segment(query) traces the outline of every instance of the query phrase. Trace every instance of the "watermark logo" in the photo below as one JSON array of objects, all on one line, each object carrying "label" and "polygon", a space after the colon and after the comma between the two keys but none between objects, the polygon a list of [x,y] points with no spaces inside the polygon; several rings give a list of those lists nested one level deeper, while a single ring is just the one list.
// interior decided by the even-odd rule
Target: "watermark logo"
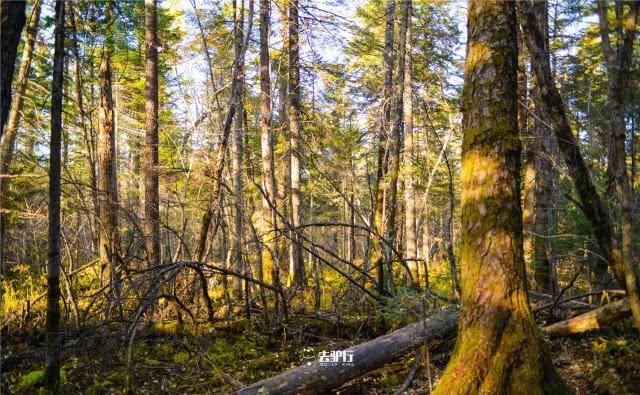
[{"label": "watermark logo", "polygon": [[318,357],[318,361],[321,366],[354,366],[354,352],[349,350],[332,350],[330,351],[324,351],[319,353]]},{"label": "watermark logo", "polygon": [[300,351],[301,358],[307,366],[311,366],[315,362],[324,367],[329,366],[354,366],[354,351],[350,350],[339,350],[321,351],[316,355],[312,348],[305,348]]}]

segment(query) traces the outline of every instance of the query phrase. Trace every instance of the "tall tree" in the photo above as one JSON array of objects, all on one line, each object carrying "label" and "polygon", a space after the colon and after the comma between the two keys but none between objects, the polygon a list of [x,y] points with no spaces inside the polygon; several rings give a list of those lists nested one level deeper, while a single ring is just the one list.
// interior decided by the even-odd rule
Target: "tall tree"
[{"label": "tall tree", "polygon": [[[528,159],[533,160],[533,164],[535,176],[533,189],[534,193],[533,244],[534,276],[536,287],[543,292],[555,293],[556,288],[553,259],[550,240],[551,223],[551,212],[553,204],[553,181],[554,177],[553,164],[554,149],[552,137],[552,132],[549,128],[549,117],[542,109],[541,99],[539,90],[544,88],[538,87],[533,80],[531,90],[534,115],[531,119],[531,135],[533,139],[532,147],[533,155]],[[533,2],[533,5],[540,30],[544,37],[544,52],[549,55],[548,12],[548,5],[546,0]]]},{"label": "tall tree", "polygon": [[384,237],[385,191],[387,187],[386,178],[388,168],[389,156],[387,145],[391,135],[391,117],[394,61],[393,57],[395,0],[387,0],[385,15],[386,20],[385,31],[385,41],[383,53],[383,70],[384,78],[381,102],[381,113],[380,130],[378,138],[378,151],[375,192],[372,213],[372,236],[367,256],[370,262],[376,269],[378,292],[382,295],[385,291],[385,267],[383,245],[381,238]]},{"label": "tall tree", "polygon": [[109,268],[112,302],[118,304],[119,300],[120,288],[117,271],[120,259],[118,228],[118,205],[116,149],[116,134],[114,122],[114,105],[112,91],[112,76],[111,59],[113,51],[113,39],[111,2],[105,2],[107,23],[106,36],[102,47],[99,74],[100,96],[98,110],[99,121],[98,126],[98,195],[100,230],[99,235],[99,258],[102,268]]},{"label": "tall tree", "polygon": [[[407,25],[406,34],[405,65],[403,83],[404,153],[404,186],[405,216],[405,259],[417,259],[417,235],[416,208],[415,203],[416,197],[415,193],[413,168],[414,164],[413,108],[412,101],[413,90],[412,89],[412,55],[413,47],[412,24],[412,0],[406,0],[406,11]],[[420,284],[420,266],[418,260],[409,261],[409,267],[412,273],[413,278],[416,284]]]},{"label": "tall tree", "polygon": [[17,54],[21,33],[26,22],[26,0],[0,0],[0,35],[2,38],[0,45],[0,77],[1,81],[0,92],[1,109],[0,124],[0,137],[1,137],[8,118],[12,99],[11,89]]},{"label": "tall tree", "polygon": [[[39,25],[42,0],[36,0],[33,5],[26,31],[25,43],[17,80],[8,119],[0,139],[0,175],[8,175],[13,158],[18,128],[21,120],[22,112],[35,45]],[[9,179],[0,177],[0,264],[4,271],[4,249],[5,223],[6,219],[3,211]]]},{"label": "tall tree", "polygon": [[[388,220],[386,236],[388,243],[395,243],[397,234],[396,231],[396,219],[398,208],[398,183],[400,164],[400,158],[403,115],[403,96],[405,65],[406,37],[409,15],[409,0],[404,0],[403,3],[397,55],[398,59],[397,65],[396,80],[393,89],[392,101],[393,111],[393,120],[391,125],[390,138],[388,141],[390,166],[388,198],[386,202],[386,209],[388,213]],[[388,266],[389,274],[392,267]],[[390,251],[385,256],[390,257]],[[391,265],[389,260],[386,265]],[[391,275],[387,279],[391,281]]]},{"label": "tall tree", "polygon": [[[609,211],[595,188],[590,171],[585,163],[568,119],[566,109],[552,75],[549,59],[544,52],[544,37],[538,26],[535,12],[528,1],[519,2],[518,10],[520,22],[526,32],[525,39],[538,85],[546,87],[540,91],[543,110],[549,114],[558,146],[561,152],[581,202],[581,209],[590,224],[604,260],[609,264],[613,272],[620,283],[624,284],[629,297],[635,325],[640,329],[640,299],[638,295],[638,289],[637,279],[630,259],[625,260],[615,237]],[[609,281],[602,281],[601,286],[607,286]]]},{"label": "tall tree", "polygon": [[65,1],[57,0],[55,4],[55,35],[53,74],[51,97],[51,125],[49,179],[49,198],[47,284],[46,341],[47,346],[46,367],[46,382],[49,392],[55,394],[59,393],[60,379],[60,355],[62,344],[62,338],[59,333],[60,317],[60,244],[60,230],[61,212],[60,208],[61,190],[61,155],[63,99],[65,44]]},{"label": "tall tree", "polygon": [[276,268],[273,261],[277,258],[277,217],[275,209],[276,199],[273,155],[274,155],[272,123],[272,108],[269,47],[270,25],[270,0],[260,0],[260,80],[261,146],[262,168],[262,187],[263,191],[261,216],[264,248],[262,255],[262,270],[265,282],[270,283],[278,274],[273,272]]},{"label": "tall tree", "polygon": [[[243,272],[243,200],[243,187],[242,172],[244,111],[243,110],[244,74],[244,58],[236,56],[239,62],[236,66],[238,72],[235,76],[236,80],[234,84],[236,88],[235,96],[235,119],[231,149],[232,155],[231,169],[233,181],[233,220],[234,220],[232,236],[231,257],[231,267],[238,272]],[[234,52],[239,55],[242,51],[244,32],[244,0],[238,0],[234,5],[235,14],[234,33]],[[242,282],[240,278],[235,276],[233,280],[233,288],[236,298],[242,297]]]},{"label": "tall tree", "polygon": [[300,85],[299,25],[298,9],[299,7],[298,0],[290,0],[289,5],[289,14],[288,18],[289,32],[289,107],[288,111],[290,136],[290,223],[293,228],[290,252],[290,283],[297,286],[304,285],[305,277],[301,232],[298,227],[302,225],[302,212],[301,177],[302,169],[301,140],[302,126],[301,122]]},{"label": "tall tree", "polygon": [[631,307],[634,313],[634,319],[637,327],[640,331],[640,300],[637,281],[634,271],[633,240],[634,194],[627,167],[627,155],[626,146],[627,130],[625,105],[630,77],[630,71],[640,2],[635,1],[629,2],[628,12],[624,13],[624,2],[617,4],[620,8],[617,12],[616,30],[617,44],[615,50],[612,46],[609,38],[610,32],[608,21],[608,5],[606,0],[598,0],[598,10],[600,26],[601,43],[608,74],[607,83],[607,102],[610,123],[608,156],[608,172],[615,183],[621,205],[622,242],[621,255],[622,263],[625,273],[625,282],[628,293],[636,295],[631,298]]},{"label": "tall tree", "polygon": [[157,27],[157,5],[156,0],[145,0],[145,40],[146,50],[145,73],[146,80],[145,97],[145,137],[143,173],[144,189],[144,232],[148,265],[156,265],[160,263],[160,234],[158,167],[158,115],[159,111],[158,92],[158,60]]},{"label": "tall tree", "polygon": [[468,9],[467,54],[464,70],[462,168],[461,296],[462,310],[460,315],[458,340],[449,364],[436,389],[435,394],[502,393],[557,394],[569,392],[556,374],[544,350],[537,326],[529,309],[523,256],[522,215],[520,200],[520,159],[521,149],[517,121],[517,78],[516,12],[514,2],[470,0]]}]

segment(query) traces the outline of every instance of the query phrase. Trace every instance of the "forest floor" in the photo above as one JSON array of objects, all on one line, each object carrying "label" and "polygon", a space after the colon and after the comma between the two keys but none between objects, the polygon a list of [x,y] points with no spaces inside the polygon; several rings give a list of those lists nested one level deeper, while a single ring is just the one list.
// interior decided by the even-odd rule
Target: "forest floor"
[{"label": "forest floor", "polygon": [[[302,364],[306,358],[323,350],[341,349],[379,335],[374,327],[350,334],[319,320],[307,317],[290,330],[287,342],[277,334],[261,333],[246,320],[240,319],[227,326],[190,330],[173,323],[151,326],[142,331],[133,346],[134,366],[131,386],[136,394],[220,394],[233,392],[240,383],[248,384]],[[634,332],[629,319],[596,332],[549,341],[548,346],[559,373],[581,394],[635,394],[640,386],[640,341]],[[122,394],[127,386],[127,335],[105,325],[69,334],[65,346],[63,360],[63,394]],[[2,333],[2,394],[21,394],[44,393],[42,386],[45,355],[44,338],[42,332]],[[335,393],[346,394],[393,394],[401,387],[415,364],[415,354],[344,385]],[[429,364],[420,365],[406,394],[428,394],[445,367],[454,340],[433,349],[428,356]]]}]

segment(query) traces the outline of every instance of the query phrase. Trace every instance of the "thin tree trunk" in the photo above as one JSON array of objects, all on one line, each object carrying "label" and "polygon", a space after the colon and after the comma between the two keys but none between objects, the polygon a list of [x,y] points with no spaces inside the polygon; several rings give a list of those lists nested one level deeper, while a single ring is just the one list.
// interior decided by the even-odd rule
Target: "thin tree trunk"
[{"label": "thin tree trunk", "polygon": [[302,148],[301,141],[302,126],[301,122],[300,85],[299,35],[298,0],[291,0],[289,6],[289,14],[288,18],[289,30],[289,106],[288,112],[290,131],[290,222],[293,228],[289,260],[290,264],[290,284],[294,286],[302,286],[305,282],[304,260],[300,235],[301,230],[296,229],[302,224],[302,200],[301,187],[302,157],[301,152]]},{"label": "thin tree trunk", "polygon": [[[541,99],[539,91],[541,88],[532,80],[532,97],[534,118],[533,116],[530,136],[534,139],[531,145],[533,151],[532,155],[535,177],[533,189],[534,196],[534,217],[530,236],[533,242],[533,262],[535,285],[539,291],[553,294],[556,290],[552,264],[553,260],[549,236],[551,228],[551,217],[550,212],[553,200],[553,150],[551,134],[552,132],[547,125],[550,123],[549,117],[542,109]],[[548,16],[547,0],[536,1],[533,5],[540,30],[543,34],[544,52],[549,54]]]},{"label": "thin tree trunk", "polygon": [[389,162],[387,144],[391,135],[391,118],[394,58],[393,60],[394,28],[395,0],[387,0],[386,7],[385,45],[383,55],[383,72],[384,76],[381,111],[381,123],[378,141],[378,152],[375,194],[372,213],[372,235],[367,254],[367,258],[376,269],[378,291],[381,295],[385,293],[385,270],[383,244],[381,240],[384,235],[385,210],[384,206],[385,194],[387,187],[386,177]]},{"label": "thin tree trunk", "polygon": [[53,394],[59,393],[60,381],[60,356],[62,344],[62,338],[59,332],[60,318],[60,265],[61,261],[60,252],[60,231],[61,211],[60,207],[61,191],[61,154],[63,98],[63,73],[65,46],[65,1],[59,0],[55,4],[55,37],[53,75],[51,97],[51,126],[49,180],[49,219],[48,242],[46,338],[47,349],[46,362],[46,382],[48,391]]},{"label": "thin tree trunk", "polygon": [[517,121],[517,59],[515,3],[508,1],[491,1],[470,0],[468,11],[468,37],[464,94],[462,99],[464,136],[462,146],[462,232],[461,249],[462,289],[458,339],[453,355],[434,393],[439,394],[498,393],[560,394],[569,392],[556,373],[545,351],[529,307],[523,256],[522,213],[520,202],[520,159],[521,149]]},{"label": "thin tree trunk", "polygon": [[[232,154],[232,161],[231,168],[233,184],[233,221],[232,244],[230,252],[231,256],[231,269],[244,274],[242,259],[243,255],[242,249],[243,239],[243,218],[242,200],[243,186],[242,182],[243,130],[243,119],[244,114],[243,107],[244,61],[236,55],[240,62],[237,66],[238,71],[234,84],[236,85],[235,118],[231,150]],[[234,33],[235,43],[234,50],[235,54],[240,54],[242,50],[244,18],[244,0],[239,0],[234,5],[235,16]],[[233,289],[234,298],[239,299],[242,297],[242,280],[238,277],[233,277]]]},{"label": "thin tree trunk", "polygon": [[1,136],[0,149],[0,260],[1,272],[4,273],[4,245],[6,229],[5,230],[6,219],[4,210],[7,188],[10,180],[1,176],[9,174],[10,166],[12,161],[17,133],[21,118],[25,95],[28,83],[28,79],[39,25],[42,0],[36,0],[33,5],[31,15],[27,26],[25,42],[19,71],[7,124],[5,125],[4,132]]},{"label": "thin tree trunk", "polygon": [[273,208],[276,204],[276,197],[274,171],[274,165],[273,134],[271,121],[272,117],[271,104],[272,106],[270,71],[269,39],[270,31],[270,0],[260,0],[260,90],[261,112],[261,144],[262,166],[262,187],[264,195],[262,197],[262,225],[260,230],[262,234],[262,242],[268,247],[262,249],[262,266],[264,281],[269,284],[279,275],[272,273],[275,269],[274,261],[277,257],[277,216]]},{"label": "thin tree trunk", "polygon": [[[387,240],[390,245],[395,245],[397,240],[396,218],[398,209],[398,184],[400,165],[400,146],[402,130],[403,112],[403,94],[405,66],[405,60],[407,32],[410,6],[408,4],[410,0],[403,0],[401,24],[399,35],[398,54],[398,67],[396,75],[396,80],[392,99],[393,105],[394,118],[391,127],[391,134],[389,142],[390,173],[389,180],[389,189],[388,198],[386,202],[387,211],[389,220],[387,226]],[[391,252],[388,247],[385,255],[389,261],[385,263],[389,284],[391,284],[393,277],[390,262]]]},{"label": "thin tree trunk", "polygon": [[404,137],[404,185],[405,189],[404,193],[405,207],[405,259],[414,259],[408,263],[416,286],[420,286],[420,266],[417,260],[417,245],[416,214],[413,164],[414,160],[413,114],[412,97],[412,56],[413,46],[412,23],[412,0],[406,1],[407,12],[407,17],[405,60],[403,99]]},{"label": "thin tree trunk", "polygon": [[159,111],[158,92],[158,60],[157,27],[157,5],[156,0],[145,0],[145,41],[146,49],[145,72],[146,81],[145,96],[145,137],[143,173],[144,185],[144,234],[148,266],[160,264],[160,224],[159,205],[158,164],[158,115]]},{"label": "thin tree trunk", "polygon": [[0,0],[0,36],[3,38],[0,41],[0,75],[1,79],[0,96],[1,105],[0,130],[0,139],[8,119],[11,106],[12,96],[11,90],[19,42],[22,31],[26,21],[26,1],[22,0]]},{"label": "thin tree trunk", "polygon": [[[546,87],[541,92],[542,102],[545,110],[550,116],[558,145],[563,155],[581,202],[581,209],[589,221],[594,235],[599,245],[602,255],[611,267],[618,280],[626,286],[634,317],[634,322],[638,323],[640,319],[640,301],[637,294],[637,280],[632,267],[624,263],[623,254],[620,250],[615,239],[609,213],[593,183],[590,172],[583,159],[567,118],[566,109],[552,77],[549,62],[549,57],[544,54],[543,36],[537,25],[536,16],[530,4],[526,2],[520,2],[518,8],[521,23],[527,32],[525,36],[528,49],[532,57],[532,62],[538,85]],[[605,287],[606,283],[599,285]]]},{"label": "thin tree trunk", "polygon": [[[608,86],[607,93],[609,114],[611,127],[610,132],[608,155],[608,171],[616,185],[621,204],[622,242],[621,257],[626,288],[629,295],[629,299],[635,325],[640,331],[640,299],[637,280],[634,270],[633,243],[633,227],[634,195],[628,173],[626,161],[626,134],[625,103],[627,88],[629,84],[631,63],[640,3],[631,1],[628,13],[623,16],[623,5],[619,4],[621,8],[618,14],[619,21],[618,41],[615,55],[609,41],[609,32],[607,16],[607,0],[599,0],[598,4],[601,38],[601,42],[608,73]],[[624,33],[620,30],[624,27]]]},{"label": "thin tree trunk", "polygon": [[76,100],[80,114],[80,123],[83,134],[83,140],[86,152],[87,166],[89,169],[89,174],[93,207],[95,211],[87,214],[94,249],[97,245],[98,238],[96,235],[96,219],[99,215],[97,178],[95,166],[95,156],[93,146],[93,128],[87,129],[86,122],[87,119],[84,106],[83,92],[83,81],[81,71],[81,65],[75,17],[75,9],[72,8],[70,14],[72,35],[72,49],[74,58],[75,92]]}]

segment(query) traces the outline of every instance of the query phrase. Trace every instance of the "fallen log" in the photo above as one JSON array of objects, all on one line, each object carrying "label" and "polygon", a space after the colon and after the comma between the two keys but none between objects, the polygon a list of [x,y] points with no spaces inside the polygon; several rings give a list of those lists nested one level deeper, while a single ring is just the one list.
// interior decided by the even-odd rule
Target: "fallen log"
[{"label": "fallen log", "polygon": [[458,313],[456,309],[449,309],[424,320],[414,323],[368,342],[351,347],[343,351],[342,355],[348,357],[353,363],[346,362],[342,359],[336,362],[322,362],[316,360],[300,367],[289,370],[279,375],[257,382],[239,390],[235,394],[239,395],[258,394],[324,394],[337,387],[368,372],[379,368],[402,357],[411,351],[431,341],[453,338],[456,334]]},{"label": "fallen log", "polygon": [[611,303],[564,321],[558,322],[542,328],[543,333],[551,337],[564,336],[581,333],[600,328],[614,322],[631,316],[629,301],[627,298]]}]

